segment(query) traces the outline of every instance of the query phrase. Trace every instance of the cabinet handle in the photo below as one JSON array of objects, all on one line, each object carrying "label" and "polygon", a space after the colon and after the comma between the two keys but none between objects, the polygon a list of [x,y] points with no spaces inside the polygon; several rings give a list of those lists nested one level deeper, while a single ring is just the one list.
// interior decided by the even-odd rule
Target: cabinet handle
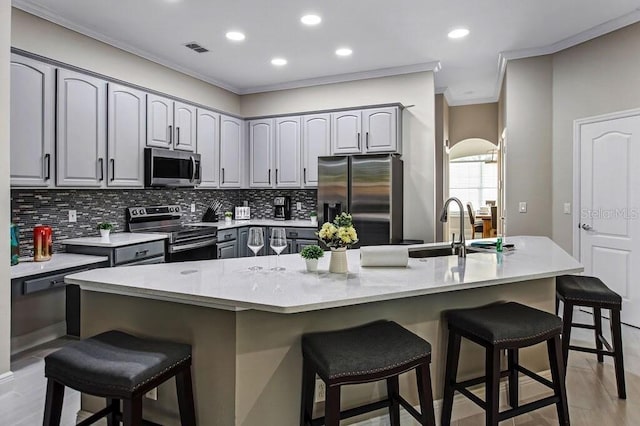
[{"label": "cabinet handle", "polygon": [[180,143],[180,128],[178,127],[176,127],[176,145],[179,145]]},{"label": "cabinet handle", "polygon": [[148,248],[147,250],[144,250],[138,251],[135,253],[135,257],[145,256],[149,252]]},{"label": "cabinet handle", "polygon": [[278,183],[278,170],[276,167],[275,174],[275,182],[277,186]]},{"label": "cabinet handle", "polygon": [[366,132],[365,136],[366,142],[366,148],[368,151],[369,147],[369,132]]},{"label": "cabinet handle", "polygon": [[50,180],[51,162],[51,155],[47,153],[44,157],[45,163],[45,180]]},{"label": "cabinet handle", "polygon": [[357,147],[359,151],[361,148],[361,134],[359,131],[357,134]]},{"label": "cabinet handle", "polygon": [[271,169],[269,169],[268,172],[268,184],[271,185]]},{"label": "cabinet handle", "polygon": [[110,180],[113,182],[115,179],[115,159],[112,158],[110,161],[111,163],[111,168],[112,170]]},{"label": "cabinet handle", "polygon": [[305,184],[307,183],[306,174],[306,168],[303,168],[303,183]]},{"label": "cabinet handle", "polygon": [[227,239],[232,239],[230,238],[234,235],[232,234],[225,234],[224,237],[225,241]]},{"label": "cabinet handle", "polygon": [[173,126],[171,125],[168,126],[169,132],[169,146],[171,146],[173,142]]},{"label": "cabinet handle", "polygon": [[98,180],[103,181],[104,179],[104,160],[103,158],[99,158],[98,160],[99,164],[100,174],[100,179]]},{"label": "cabinet handle", "polygon": [[221,184],[224,184],[225,182],[225,170],[226,169],[222,168],[222,179]]}]

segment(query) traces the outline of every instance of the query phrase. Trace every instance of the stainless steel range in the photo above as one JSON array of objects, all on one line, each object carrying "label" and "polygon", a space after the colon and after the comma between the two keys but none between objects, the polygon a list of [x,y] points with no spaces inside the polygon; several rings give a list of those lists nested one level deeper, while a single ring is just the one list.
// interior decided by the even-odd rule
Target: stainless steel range
[{"label": "stainless steel range", "polygon": [[164,206],[151,206],[131,207],[127,209],[127,223],[130,232],[151,233],[158,233],[167,235],[166,246],[167,262],[173,262],[216,259],[217,227],[198,227],[181,224],[182,211],[180,205],[166,205]]}]

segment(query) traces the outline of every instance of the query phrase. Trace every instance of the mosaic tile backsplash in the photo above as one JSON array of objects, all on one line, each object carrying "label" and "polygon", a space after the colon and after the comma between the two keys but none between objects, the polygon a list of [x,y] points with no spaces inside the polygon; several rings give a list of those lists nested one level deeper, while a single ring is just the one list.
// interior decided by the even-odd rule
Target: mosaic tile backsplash
[{"label": "mosaic tile backsplash", "polygon": [[[54,235],[54,251],[62,251],[61,240],[68,238],[98,236],[96,225],[101,222],[110,222],[114,224],[114,232],[126,231],[126,223],[125,211],[126,207],[169,204],[179,204],[183,210],[183,223],[200,222],[209,203],[216,200],[222,202],[224,210],[234,211],[234,206],[242,206],[246,200],[251,210],[251,218],[273,218],[273,198],[277,196],[290,196],[292,203],[292,219],[307,219],[310,212],[316,209],[317,190],[196,190],[190,189],[126,190],[51,190],[11,189],[11,212],[12,222],[19,226],[20,234],[20,256],[31,256],[33,252],[32,230],[35,225],[48,225],[52,227]],[[69,223],[68,218],[68,210],[77,210],[77,223]],[[196,213],[190,213],[190,207],[192,203],[196,203]],[[295,210],[296,202],[302,202],[302,210]]]}]

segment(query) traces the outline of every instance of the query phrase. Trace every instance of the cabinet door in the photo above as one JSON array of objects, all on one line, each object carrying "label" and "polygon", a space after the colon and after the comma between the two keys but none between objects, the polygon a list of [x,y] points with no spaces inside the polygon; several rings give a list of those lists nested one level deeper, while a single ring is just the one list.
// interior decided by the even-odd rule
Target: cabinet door
[{"label": "cabinet door", "polygon": [[110,83],[108,87],[108,166],[108,180],[107,185],[111,187],[144,187],[144,155],[146,120],[146,93],[128,87]]},{"label": "cabinet door", "polygon": [[363,121],[364,143],[364,149],[366,153],[383,152],[396,152],[398,147],[398,108],[392,107],[366,110],[362,111]]},{"label": "cabinet door", "polygon": [[11,58],[10,129],[10,162],[11,186],[53,187],[53,177],[56,173],[52,168],[52,157],[54,150],[55,127],[54,123],[55,111],[55,69],[48,65],[13,54]]},{"label": "cabinet door", "polygon": [[201,156],[201,188],[218,188],[220,148],[219,142],[220,132],[220,114],[202,109],[197,109],[197,133],[196,140],[197,151]]},{"label": "cabinet door", "polygon": [[147,94],[147,140],[146,144],[148,147],[169,148],[173,147],[174,120],[173,107],[174,102],[169,99],[151,94]]},{"label": "cabinet door", "polygon": [[320,114],[318,115],[310,115],[302,117],[302,123],[303,133],[302,137],[303,149],[303,185],[306,187],[317,187],[318,181],[318,157],[330,155],[330,143],[331,139],[330,130],[330,114]]},{"label": "cabinet door", "polygon": [[361,111],[346,111],[346,112],[332,113],[332,154],[350,154],[362,152],[361,117]]},{"label": "cabinet door", "polygon": [[217,257],[219,259],[228,259],[237,257],[236,242],[235,240],[227,242],[217,244],[217,252],[218,250]]},{"label": "cabinet door", "polygon": [[102,187],[106,176],[106,166],[105,162],[106,148],[106,81],[62,69],[57,70],[57,153],[56,158],[58,186],[91,187]]},{"label": "cabinet door", "polygon": [[237,249],[238,253],[238,257],[247,257],[250,255],[254,254],[249,250],[247,245],[248,239],[249,228],[245,227],[238,230],[238,244]]},{"label": "cabinet door", "polygon": [[257,120],[249,121],[248,127],[249,131],[249,186],[253,188],[268,188],[273,187],[272,165],[273,151],[273,120],[269,119],[265,120]]},{"label": "cabinet door", "polygon": [[300,168],[301,158],[301,142],[300,117],[287,117],[275,119],[275,185],[279,188],[298,188],[301,184]]},{"label": "cabinet door", "polygon": [[196,109],[194,106],[178,102],[174,102],[175,133],[174,140],[174,149],[179,150],[192,152],[196,152]]},{"label": "cabinet door", "polygon": [[242,120],[227,116],[221,115],[220,156],[220,187],[240,188],[242,182]]}]

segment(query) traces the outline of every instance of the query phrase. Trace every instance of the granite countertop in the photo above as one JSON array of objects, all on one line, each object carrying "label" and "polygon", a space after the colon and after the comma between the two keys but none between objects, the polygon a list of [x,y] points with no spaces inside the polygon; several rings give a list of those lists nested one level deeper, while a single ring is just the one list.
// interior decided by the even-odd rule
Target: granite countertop
[{"label": "granite countertop", "polygon": [[167,235],[163,234],[145,233],[137,233],[122,232],[118,233],[111,233],[108,238],[94,237],[70,238],[72,239],[59,240],[59,243],[65,245],[77,245],[82,246],[105,247],[113,248],[154,241],[163,240],[167,238]]},{"label": "granite countertop", "polygon": [[99,263],[108,261],[108,257],[65,253],[55,253],[49,261],[41,262],[36,262],[31,258],[20,258],[20,263],[10,267],[10,275],[11,279],[20,278],[42,274],[52,273],[61,270]]},{"label": "granite countertop", "polygon": [[310,220],[287,220],[261,219],[251,219],[249,220],[234,220],[229,223],[224,222],[226,221],[189,223],[190,226],[211,227],[216,227],[220,230],[242,227],[249,226],[258,226],[281,227],[300,227],[317,229],[318,225],[311,224]]},{"label": "granite countertop", "polygon": [[[582,272],[583,266],[547,237],[509,237],[506,242],[515,244],[516,249],[502,254],[491,252],[469,253],[465,259],[459,259],[456,255],[419,259],[409,258],[408,268],[360,267],[359,250],[347,250],[349,274],[332,274],[327,272],[330,257],[328,253],[319,262],[319,273],[306,273],[304,260],[298,254],[280,255],[279,264],[287,269],[281,273],[269,270],[276,264],[275,256],[269,256],[136,266],[83,272],[66,277],[66,282],[80,285],[83,290],[119,294],[237,311],[250,309],[280,313],[295,313],[481,287],[494,286],[508,283],[554,277],[559,275]],[[429,247],[440,244],[405,246],[409,248]],[[261,271],[248,270],[253,265],[263,266]]]}]

